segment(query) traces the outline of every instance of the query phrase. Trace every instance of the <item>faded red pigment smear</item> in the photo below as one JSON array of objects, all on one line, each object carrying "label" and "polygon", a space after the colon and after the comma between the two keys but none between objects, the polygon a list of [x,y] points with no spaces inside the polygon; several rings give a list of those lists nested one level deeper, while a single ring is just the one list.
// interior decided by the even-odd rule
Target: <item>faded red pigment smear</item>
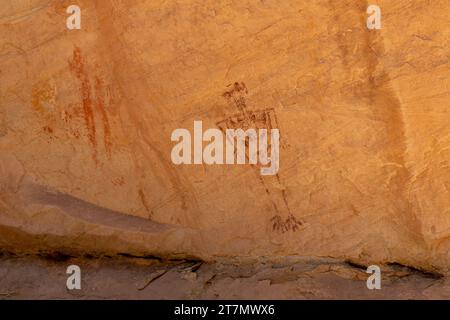
[{"label": "faded red pigment smear", "polygon": [[100,115],[103,126],[104,140],[104,144],[107,156],[111,159],[111,130],[109,121],[106,110],[103,84],[102,80],[96,76],[95,81],[95,102],[92,101],[91,85],[88,76],[86,72],[82,55],[80,48],[75,47],[73,53],[73,58],[69,62],[70,68],[80,82],[81,86],[80,90],[81,90],[83,110],[83,116],[85,120],[88,133],[88,137],[94,149],[93,154],[93,159],[97,164],[97,152],[96,129],[94,113],[95,109]]},{"label": "faded red pigment smear", "polygon": [[106,151],[108,158],[111,158],[111,133],[110,126],[105,107],[105,101],[103,93],[103,84],[102,80],[97,77],[96,78],[95,88],[96,92],[96,106],[102,118],[103,127],[104,135],[104,143]]},{"label": "faded red pigment smear", "polygon": [[97,154],[96,147],[97,145],[95,135],[96,137],[96,132],[95,123],[92,105],[91,92],[91,86],[87,75],[84,69],[84,64],[80,48],[75,47],[73,53],[73,58],[69,61],[69,65],[71,70],[79,80],[81,85],[82,102],[84,114],[86,125],[88,132],[88,137],[94,149],[93,154],[93,159],[97,164]]}]

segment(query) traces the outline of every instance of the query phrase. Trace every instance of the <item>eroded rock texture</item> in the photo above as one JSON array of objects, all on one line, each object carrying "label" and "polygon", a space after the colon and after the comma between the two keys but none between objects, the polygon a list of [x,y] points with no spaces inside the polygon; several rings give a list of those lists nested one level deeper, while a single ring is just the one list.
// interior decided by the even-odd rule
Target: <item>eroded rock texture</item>
[{"label": "eroded rock texture", "polygon": [[[207,1],[76,0],[82,11],[82,30],[66,30],[66,9],[74,1],[18,0],[1,2],[0,16],[0,244],[8,250],[51,250],[175,256],[194,256],[211,261],[217,257],[304,256],[349,259],[364,263],[395,262],[426,269],[448,270],[450,263],[450,65],[450,3],[446,1],[378,1],[382,11],[382,30],[366,29],[367,1],[347,0],[311,1]],[[239,112],[241,107],[253,114],[269,109],[270,117],[263,125],[279,128],[281,135],[280,170],[277,176],[263,177],[251,165],[174,165],[171,161],[171,132],[177,128],[192,128],[194,120],[202,120],[204,127],[214,128]],[[236,101],[223,96],[234,82],[246,84]]]}]

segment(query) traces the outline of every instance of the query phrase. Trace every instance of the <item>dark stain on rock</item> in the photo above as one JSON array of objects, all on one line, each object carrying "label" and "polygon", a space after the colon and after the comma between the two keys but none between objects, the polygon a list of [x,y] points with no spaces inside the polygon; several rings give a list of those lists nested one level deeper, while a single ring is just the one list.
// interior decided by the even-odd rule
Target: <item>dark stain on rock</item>
[{"label": "dark stain on rock", "polygon": [[95,87],[96,93],[96,106],[101,116],[102,121],[103,125],[104,143],[105,148],[108,158],[111,158],[111,131],[109,122],[107,114],[105,107],[105,100],[103,92],[103,84],[102,80],[96,77]]},{"label": "dark stain on rock", "polygon": [[148,215],[149,213],[149,217],[150,219],[153,215],[153,212],[148,203],[145,195],[142,189],[139,189],[138,192],[140,199],[143,205],[147,211]]},{"label": "dark stain on rock", "polygon": [[284,233],[291,231],[296,232],[303,223],[295,217],[293,215],[289,215],[284,221],[278,214],[271,219],[273,232],[274,231]]},{"label": "dark stain on rock", "polygon": [[49,126],[44,126],[43,128],[44,132],[46,132],[48,134],[53,134],[53,129]]}]

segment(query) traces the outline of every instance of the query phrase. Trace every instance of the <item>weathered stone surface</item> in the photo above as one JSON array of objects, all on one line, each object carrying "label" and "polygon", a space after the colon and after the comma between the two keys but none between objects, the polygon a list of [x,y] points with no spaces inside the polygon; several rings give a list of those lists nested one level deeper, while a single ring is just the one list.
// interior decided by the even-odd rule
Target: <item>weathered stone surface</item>
[{"label": "weathered stone surface", "polygon": [[[381,290],[368,290],[365,285],[367,278],[365,271],[330,259],[277,263],[260,262],[256,263],[205,263],[195,268],[192,263],[182,262],[163,263],[150,259],[109,259],[104,257],[95,259],[55,257],[64,261],[32,257],[0,256],[0,299],[194,299],[424,299],[450,299],[450,279],[430,274],[426,274],[400,266],[384,266],[382,270],[383,278]],[[67,280],[66,268],[68,264],[76,264],[82,268],[82,290],[69,290],[63,285]]]},{"label": "weathered stone surface", "polygon": [[[82,10],[82,30],[66,30],[66,8],[72,1],[16,0],[0,5],[0,245],[9,250],[55,250],[180,256],[187,255],[212,260],[218,257],[300,256],[351,259],[362,263],[397,262],[426,269],[448,270],[450,263],[450,134],[449,130],[450,72],[449,64],[450,4],[446,1],[381,1],[382,29],[369,31],[365,26],[367,1],[183,1],[77,0]],[[177,128],[192,128],[193,120],[202,120],[205,127],[214,128],[216,124],[240,111],[222,95],[235,82],[244,83],[249,92],[240,96],[248,113],[271,108],[271,125],[281,130],[281,165],[278,175],[261,178],[258,170],[248,165],[172,165],[170,133]]]}]

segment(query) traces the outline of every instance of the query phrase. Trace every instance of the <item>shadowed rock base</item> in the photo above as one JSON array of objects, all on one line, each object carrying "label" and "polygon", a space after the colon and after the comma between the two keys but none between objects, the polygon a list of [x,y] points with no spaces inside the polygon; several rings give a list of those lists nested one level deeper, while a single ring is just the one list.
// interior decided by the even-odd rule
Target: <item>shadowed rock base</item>
[{"label": "shadowed rock base", "polygon": [[[399,265],[382,266],[382,290],[368,290],[366,286],[367,274],[364,269],[349,263],[342,263],[332,260],[262,262],[249,264],[215,263],[210,264],[185,260],[162,261],[150,258],[145,259],[122,256],[95,258],[73,258],[62,255],[53,254],[39,257],[4,255],[0,260],[0,299],[174,299],[450,299],[450,277],[441,275],[425,273]],[[80,265],[82,277],[82,289],[70,291],[66,289],[66,268],[72,264]]]}]

